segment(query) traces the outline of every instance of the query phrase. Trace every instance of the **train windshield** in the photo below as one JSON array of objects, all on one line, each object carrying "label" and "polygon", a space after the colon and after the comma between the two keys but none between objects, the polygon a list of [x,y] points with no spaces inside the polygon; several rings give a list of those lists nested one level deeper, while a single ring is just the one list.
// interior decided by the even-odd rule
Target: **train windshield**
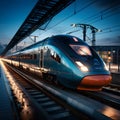
[{"label": "train windshield", "polygon": [[78,55],[87,56],[92,56],[92,54],[88,46],[82,45],[76,45],[70,44],[70,46]]}]

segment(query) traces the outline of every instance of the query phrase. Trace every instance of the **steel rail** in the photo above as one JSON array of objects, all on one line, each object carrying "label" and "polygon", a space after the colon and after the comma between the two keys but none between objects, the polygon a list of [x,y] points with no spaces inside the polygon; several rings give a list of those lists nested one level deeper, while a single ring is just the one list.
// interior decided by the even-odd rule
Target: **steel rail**
[{"label": "steel rail", "polygon": [[36,85],[40,87],[38,88],[42,88],[41,89],[46,91],[49,92],[50,95],[54,95],[55,97],[56,98],[57,98],[63,102],[67,104],[67,106],[71,106],[69,107],[75,110],[73,111],[77,111],[77,113],[81,113],[87,116],[89,117],[86,119],[99,119],[97,120],[101,119],[99,120],[103,119],[105,120],[112,119],[110,118],[107,116],[106,116],[100,112],[93,109],[86,105],[81,103],[73,98],[69,96],[68,96],[62,92],[55,89],[46,84],[41,82],[37,80],[32,78],[32,80],[30,76],[23,74],[25,73],[20,73],[20,74],[29,80],[33,82],[35,83],[33,84],[38,84]]}]

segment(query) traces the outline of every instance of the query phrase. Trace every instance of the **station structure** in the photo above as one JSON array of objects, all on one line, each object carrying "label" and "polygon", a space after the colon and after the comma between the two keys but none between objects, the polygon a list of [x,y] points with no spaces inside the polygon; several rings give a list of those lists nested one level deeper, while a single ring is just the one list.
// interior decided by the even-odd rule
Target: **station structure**
[{"label": "station structure", "polygon": [[[28,36],[37,29],[44,24],[49,21],[57,14],[62,10],[68,6],[73,2],[76,0],[73,0],[38,0],[38,1],[35,6],[32,10],[31,12],[21,26],[5,49],[2,53],[1,56],[3,56],[12,48],[17,44]],[[1,65],[0,68],[0,115],[0,119],[8,119],[12,120],[14,118],[18,119],[17,118],[17,114],[14,114],[15,109],[14,108],[14,104],[11,103],[14,103],[10,101],[12,101],[12,98],[10,98],[6,95],[10,94],[12,94],[8,92],[10,88],[7,88],[6,85],[7,84],[6,79],[3,72]],[[119,65],[117,67],[117,72],[120,72],[120,47],[118,46],[97,46],[93,45],[92,47],[98,52],[104,60],[109,65],[109,69],[111,69],[112,68],[111,63]],[[96,31],[96,28],[94,32],[93,30],[93,39]],[[1,106],[4,105],[5,107]],[[1,91],[5,91],[3,92],[1,92]],[[85,36],[84,37],[85,39]]]},{"label": "station structure", "polygon": [[30,13],[21,26],[16,33],[12,39],[6,47],[4,51],[0,54],[3,56],[12,48],[17,44],[27,37],[36,30],[39,29],[40,29],[41,26],[52,19],[53,17],[61,11],[68,6],[73,2],[76,0],[42,0],[44,1],[39,0],[38,1]]}]

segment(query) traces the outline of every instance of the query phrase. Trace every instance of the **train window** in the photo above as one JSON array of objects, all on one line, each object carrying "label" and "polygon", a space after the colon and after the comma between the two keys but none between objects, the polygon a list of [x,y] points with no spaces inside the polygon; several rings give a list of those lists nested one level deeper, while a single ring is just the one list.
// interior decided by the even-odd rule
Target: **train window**
[{"label": "train window", "polygon": [[32,59],[37,59],[37,55],[35,54],[34,53],[34,58]]},{"label": "train window", "polygon": [[70,47],[79,55],[88,56],[86,55],[91,56],[92,56],[92,54],[90,50],[87,46],[81,45],[76,45],[70,44]]},{"label": "train window", "polygon": [[50,54],[51,52],[51,57],[55,60],[60,63],[61,61],[61,59],[57,53],[52,50],[51,50]]},{"label": "train window", "polygon": [[56,54],[56,61],[60,63],[61,61],[61,57],[60,59],[59,55]]}]

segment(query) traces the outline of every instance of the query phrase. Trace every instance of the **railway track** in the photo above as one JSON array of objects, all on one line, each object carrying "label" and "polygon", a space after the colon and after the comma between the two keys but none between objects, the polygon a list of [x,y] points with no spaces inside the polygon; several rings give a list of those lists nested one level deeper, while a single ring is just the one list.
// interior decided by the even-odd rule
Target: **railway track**
[{"label": "railway track", "polygon": [[[67,90],[67,93],[62,90],[57,91],[52,89],[54,86],[46,84],[43,83],[35,80],[27,75],[25,75],[21,72],[19,71],[20,76],[18,75],[13,76],[16,77],[18,83],[18,81],[21,83],[19,83],[23,90],[22,91],[28,96],[24,98],[30,99],[27,101],[32,101],[28,104],[34,103],[32,104],[35,104],[30,107],[35,106],[35,110],[40,111],[41,109],[42,113],[42,117],[46,119],[68,119],[72,120],[81,119],[87,120],[92,119],[111,119],[120,117],[118,114],[119,114],[119,110],[115,110],[117,114],[118,115],[111,116],[107,114],[105,114],[88,106],[85,104],[91,104],[84,101],[90,101],[88,100],[88,96],[90,97],[92,96],[90,92],[88,95],[86,93],[87,98],[83,99],[83,102],[82,99],[81,92],[77,93],[74,93],[73,91],[65,89],[66,92]],[[22,79],[27,79],[27,82],[22,82],[25,80],[21,80],[21,75],[22,77]],[[94,98],[94,100],[96,100],[98,101],[99,100]],[[14,72],[12,69],[11,73]],[[82,96],[83,94],[85,92],[82,92]],[[63,97],[58,97],[59,95]],[[67,94],[69,96],[66,98]],[[96,105],[97,103],[99,107],[100,106],[97,102]],[[94,93],[93,91],[92,94]],[[15,71],[17,71],[16,69]],[[34,88],[33,86],[34,84]],[[96,98],[98,98],[97,96]],[[96,101],[92,101],[94,102]],[[116,107],[115,109],[117,109]],[[41,117],[40,115],[39,117]],[[53,94],[55,95],[52,95]],[[85,94],[84,95],[85,97]],[[95,94],[94,95],[95,97]],[[104,98],[104,95],[103,96]]]},{"label": "railway track", "polygon": [[120,96],[120,85],[112,84],[108,85],[110,86],[103,87],[103,91],[109,92],[109,93]]},{"label": "railway track", "polygon": [[119,108],[120,104],[120,96],[118,95],[114,95],[110,93],[109,93],[106,91],[102,91],[100,92],[80,92],[80,94],[84,95],[93,99],[101,102],[102,103],[112,107],[116,109],[120,110],[120,106]]},{"label": "railway track", "polygon": [[[75,120],[79,119],[79,116],[75,115],[59,100],[59,103],[58,101],[53,95],[49,93],[39,86],[34,83],[35,82],[30,81],[30,79],[23,75],[22,72],[16,70],[14,71],[13,69],[9,68],[9,70],[13,77],[16,82],[15,83],[11,82],[10,83],[14,92],[15,96],[17,96],[17,99],[19,99],[19,97],[23,97],[24,99],[20,100],[18,100],[20,106],[21,106],[20,108],[24,107],[23,106],[27,108],[28,106],[29,108],[27,109],[32,109],[32,116],[29,114],[31,120],[31,116],[33,119],[44,119],[48,120],[65,119]],[[25,117],[29,115],[21,115],[22,119],[27,118]],[[83,119],[87,119],[85,115],[84,117],[81,113],[81,118]],[[18,88],[16,91],[15,87],[15,84],[17,84]],[[26,99],[27,103],[23,100]],[[39,113],[41,114],[37,114],[35,112]],[[24,109],[21,111],[24,112]],[[18,96],[16,95],[17,93],[18,95]],[[37,118],[36,118],[36,115],[37,115]],[[16,73],[17,71],[17,75]],[[19,76],[18,74],[19,72]]]}]

